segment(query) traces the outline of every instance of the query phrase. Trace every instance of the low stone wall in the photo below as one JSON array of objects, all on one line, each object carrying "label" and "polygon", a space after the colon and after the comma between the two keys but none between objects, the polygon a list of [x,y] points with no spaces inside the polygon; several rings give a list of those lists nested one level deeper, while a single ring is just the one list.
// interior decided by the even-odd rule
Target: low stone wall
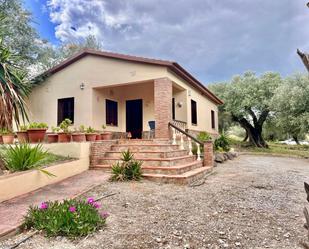
[{"label": "low stone wall", "polygon": [[60,155],[65,156],[76,158],[76,160],[67,161],[44,168],[46,170],[56,176],[49,176],[43,173],[38,170],[31,170],[4,175],[0,176],[0,202],[10,199],[15,197],[35,190],[50,184],[52,184],[60,181],[83,172],[89,169],[89,161],[90,143],[84,142],[86,143],[63,143],[47,144],[43,144],[43,147],[52,153]]},{"label": "low stone wall", "polygon": [[43,148],[47,150],[51,153],[62,156],[74,158],[78,159],[87,158],[88,158],[89,161],[90,149],[90,142],[72,142],[68,143],[50,143],[42,144]]}]

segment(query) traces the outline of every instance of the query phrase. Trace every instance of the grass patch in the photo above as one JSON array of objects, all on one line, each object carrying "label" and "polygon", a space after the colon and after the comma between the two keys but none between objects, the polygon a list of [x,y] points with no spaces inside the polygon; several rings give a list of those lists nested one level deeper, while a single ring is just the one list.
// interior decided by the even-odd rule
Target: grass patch
[{"label": "grass patch", "polygon": [[231,145],[236,151],[243,152],[250,152],[264,154],[276,155],[289,156],[296,157],[309,158],[309,146],[307,145],[293,145],[279,144],[272,142],[268,142],[269,148],[259,148],[252,146],[247,142],[237,141],[239,140],[230,139],[231,143]]},{"label": "grass patch", "polygon": [[62,156],[50,153],[47,153],[47,154],[46,158],[42,160],[39,164],[39,166],[48,166],[52,164],[56,164],[61,162],[71,160],[72,158],[64,156]]}]

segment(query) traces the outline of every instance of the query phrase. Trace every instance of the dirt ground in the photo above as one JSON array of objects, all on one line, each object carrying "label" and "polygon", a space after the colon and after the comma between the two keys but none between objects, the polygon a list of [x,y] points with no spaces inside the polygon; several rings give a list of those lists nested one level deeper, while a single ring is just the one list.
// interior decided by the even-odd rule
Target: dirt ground
[{"label": "dirt ground", "polygon": [[[117,193],[117,194],[102,200],[102,210],[107,210],[110,214],[105,228],[95,234],[79,240],[71,241],[61,237],[48,239],[40,235],[36,235],[18,248],[28,249],[41,248],[65,249],[86,248],[92,249],[103,248],[124,248],[128,249],[143,248],[169,248],[174,249],[213,248],[302,248],[299,243],[306,238],[306,231],[303,227],[304,221],[302,210],[306,204],[306,197],[303,187],[303,181],[309,181],[309,161],[303,159],[242,155],[236,159],[217,166],[213,174],[207,178],[203,185],[193,187],[159,184],[145,181],[138,183],[114,183],[106,182],[89,192],[85,197],[98,197],[110,193]],[[0,248],[4,248],[25,237],[28,233],[23,233],[0,243]]]}]

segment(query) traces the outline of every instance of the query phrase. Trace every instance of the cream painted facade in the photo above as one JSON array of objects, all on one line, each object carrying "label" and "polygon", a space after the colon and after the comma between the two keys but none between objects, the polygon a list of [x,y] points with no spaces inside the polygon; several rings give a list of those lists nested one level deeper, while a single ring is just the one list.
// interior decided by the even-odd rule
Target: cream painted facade
[{"label": "cream painted facade", "polygon": [[[206,131],[212,134],[218,134],[218,109],[216,104],[203,95],[201,91],[196,88],[182,78],[170,71],[167,67],[159,65],[154,65],[111,58],[105,58],[93,55],[87,55],[49,76],[47,79],[34,89],[29,98],[28,104],[30,112],[30,120],[33,122],[45,122],[50,126],[57,126],[57,99],[74,97],[74,126],[78,127],[82,124],[86,126],[91,126],[100,131],[102,124],[105,124],[105,99],[115,100],[118,104],[118,126],[107,126],[108,131],[126,132],[126,100],[143,99],[143,131],[149,131],[148,122],[154,120],[154,80],[160,78],[167,78],[172,81],[173,87],[173,98],[175,98],[175,119],[182,121],[187,123],[187,128],[195,131]],[[197,102],[197,125],[191,125],[191,99]],[[215,129],[211,129],[211,110],[215,111]],[[80,87],[83,82],[84,90]]]}]

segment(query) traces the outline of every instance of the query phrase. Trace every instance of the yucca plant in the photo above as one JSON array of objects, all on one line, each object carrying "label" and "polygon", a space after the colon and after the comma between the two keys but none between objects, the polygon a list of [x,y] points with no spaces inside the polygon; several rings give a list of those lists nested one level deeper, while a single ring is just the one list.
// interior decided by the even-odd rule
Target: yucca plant
[{"label": "yucca plant", "polygon": [[36,146],[32,147],[26,143],[22,143],[17,145],[11,145],[7,148],[3,148],[1,155],[3,161],[6,168],[12,172],[29,170],[30,169],[37,169],[49,175],[53,175],[48,172],[40,168],[40,166],[49,155],[48,151],[43,149],[41,144],[37,144]]},{"label": "yucca plant", "polygon": [[128,149],[127,151],[123,151],[122,154],[121,160],[124,162],[129,162],[133,159],[133,155]]},{"label": "yucca plant", "polygon": [[112,173],[111,180],[117,181],[132,180],[140,180],[142,177],[142,170],[141,165],[142,167],[142,162],[134,160],[134,155],[128,150],[123,152],[122,153],[121,162],[118,162],[112,166]]},{"label": "yucca plant", "polygon": [[26,108],[25,99],[30,93],[30,84],[27,83],[26,78],[26,72],[17,66],[17,62],[20,58],[16,55],[12,54],[10,50],[4,45],[3,38],[6,34],[5,32],[5,28],[3,25],[5,17],[2,15],[0,15],[0,127],[10,129],[14,120],[19,127],[21,118],[24,121],[28,120]]}]

